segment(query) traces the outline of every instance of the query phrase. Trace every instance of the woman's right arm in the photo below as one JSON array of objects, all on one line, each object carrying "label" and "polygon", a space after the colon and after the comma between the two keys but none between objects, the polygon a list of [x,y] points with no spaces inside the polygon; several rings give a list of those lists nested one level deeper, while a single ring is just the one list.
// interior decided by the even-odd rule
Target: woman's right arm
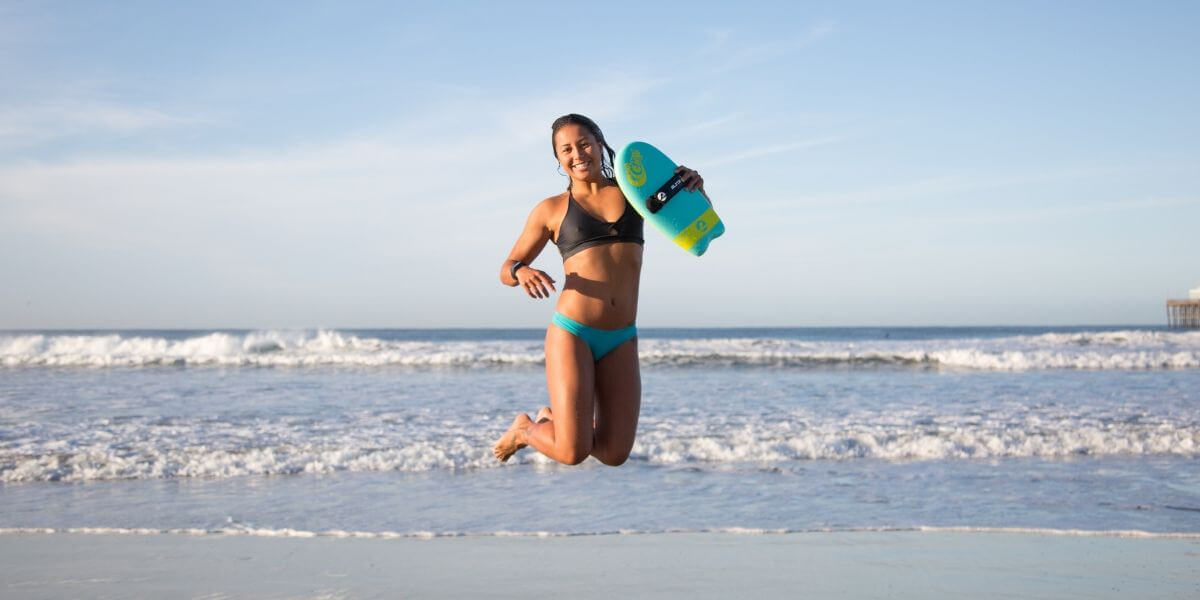
[{"label": "woman's right arm", "polygon": [[[536,205],[530,214],[523,230],[502,266],[500,274],[500,282],[509,286],[521,286],[531,298],[549,298],[549,290],[555,290],[553,279],[544,272],[529,266],[544,248],[551,237],[551,231],[549,225],[549,216],[552,206],[551,198]],[[520,263],[517,269],[513,278],[513,266]]]}]

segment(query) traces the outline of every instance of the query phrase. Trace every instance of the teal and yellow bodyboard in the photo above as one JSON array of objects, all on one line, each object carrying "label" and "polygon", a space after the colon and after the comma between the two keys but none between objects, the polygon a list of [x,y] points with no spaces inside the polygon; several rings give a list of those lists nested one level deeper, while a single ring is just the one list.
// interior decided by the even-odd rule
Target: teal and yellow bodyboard
[{"label": "teal and yellow bodyboard", "polygon": [[643,217],[669,239],[693,255],[700,256],[706,251],[710,242],[724,233],[725,227],[706,197],[698,191],[688,191],[675,173],[677,164],[656,148],[645,142],[628,143],[617,155],[615,168],[618,185],[628,201]]}]

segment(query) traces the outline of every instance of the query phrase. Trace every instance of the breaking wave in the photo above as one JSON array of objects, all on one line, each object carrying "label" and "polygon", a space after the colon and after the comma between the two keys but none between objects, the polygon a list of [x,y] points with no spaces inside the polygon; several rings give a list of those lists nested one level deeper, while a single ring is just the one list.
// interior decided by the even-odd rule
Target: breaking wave
[{"label": "breaking wave", "polygon": [[[639,341],[639,356],[646,366],[732,366],[814,368],[947,368],[1001,371],[1052,369],[1148,370],[1200,368],[1200,332],[1128,331],[1059,333],[991,338],[953,338],[910,341],[874,340],[858,341],[820,340],[786,337],[746,337],[682,339],[643,337]],[[142,336],[123,333],[92,335],[42,334],[0,334],[0,366],[11,368],[32,367],[88,367],[93,368],[175,366],[272,367],[441,367],[464,368],[541,365],[545,358],[540,340],[394,340],[328,330],[309,332],[270,331],[246,333],[213,332],[185,337]]]},{"label": "breaking wave", "polygon": [[[406,472],[455,471],[506,468],[491,456],[491,444],[505,422],[497,418],[472,424],[414,420],[402,425],[384,414],[337,422],[314,422],[301,419],[223,423],[206,420],[105,420],[80,422],[54,430],[46,426],[15,426],[8,432],[11,440],[0,449],[0,483],[233,477],[392,471]],[[959,460],[1010,458],[1060,459],[1078,457],[1164,455],[1200,457],[1200,424],[1191,413],[1170,417],[1101,417],[1072,413],[1057,414],[997,413],[982,419],[975,415],[897,415],[876,413],[828,417],[798,415],[730,420],[713,416],[695,420],[677,415],[645,416],[630,458],[631,463],[706,470],[761,469],[805,461],[845,461],[867,459],[895,461]],[[509,464],[552,467],[553,463],[535,452],[520,453]]]}]

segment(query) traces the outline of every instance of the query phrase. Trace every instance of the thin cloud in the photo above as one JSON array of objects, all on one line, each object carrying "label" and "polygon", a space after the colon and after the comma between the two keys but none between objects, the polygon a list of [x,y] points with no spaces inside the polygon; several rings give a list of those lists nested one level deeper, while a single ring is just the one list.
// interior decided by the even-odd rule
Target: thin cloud
[{"label": "thin cloud", "polygon": [[744,69],[787,56],[820,42],[836,33],[837,29],[835,21],[824,20],[807,28],[793,38],[776,41],[756,43],[738,43],[733,33],[725,30],[711,32],[709,46],[701,53],[714,57],[719,57],[718,61],[709,63],[705,70],[709,75]]},{"label": "thin cloud", "polygon": [[894,182],[822,194],[803,194],[788,198],[782,198],[760,202],[762,206],[784,205],[825,206],[843,207],[894,203],[936,198],[979,191],[1038,184],[1087,181],[1120,173],[1159,172],[1164,165],[1152,166],[1098,167],[993,175],[974,173],[951,173],[913,180]]},{"label": "thin cloud", "polygon": [[681,133],[686,134],[693,134],[719,128],[742,119],[744,115],[740,112],[729,114],[692,125],[683,129]]},{"label": "thin cloud", "polygon": [[1144,198],[1089,204],[1078,204],[1051,206],[1027,210],[1007,211],[977,214],[928,217],[899,218],[908,221],[940,226],[949,225],[985,225],[1029,221],[1044,221],[1079,217],[1097,214],[1132,211],[1142,211],[1162,208],[1200,205],[1200,197],[1161,197],[1159,198]]},{"label": "thin cloud", "polygon": [[148,130],[201,124],[209,121],[198,116],[174,114],[158,109],[106,104],[66,104],[54,106],[29,106],[0,108],[0,144],[11,147],[22,147],[33,146],[66,137],[91,135],[140,133]]},{"label": "thin cloud", "polygon": [[618,117],[627,120],[636,115],[643,105],[643,98],[670,82],[668,78],[657,78],[628,73],[610,72],[580,86],[535,95],[531,97],[514,99],[502,104],[511,108],[501,111],[497,117],[517,142],[545,142],[549,148],[549,126],[552,119],[571,112],[584,114],[601,123],[609,118]]},{"label": "thin cloud", "polygon": [[[457,222],[453,233],[483,244],[493,233],[496,219],[514,219],[515,230],[532,204],[547,193],[546,183],[556,181],[548,140],[550,119],[565,111],[588,110],[598,118],[627,111],[658,86],[655,80],[620,75],[587,87],[590,104],[580,106],[572,93],[529,93],[527,97],[497,98],[493,96],[470,98],[417,115],[406,115],[403,122],[379,125],[375,132],[301,145],[226,150],[191,156],[108,156],[70,157],[51,162],[22,160],[0,165],[0,229],[37,231],[51,237],[70,236],[107,245],[118,244],[149,248],[168,247],[183,239],[199,244],[244,245],[234,231],[257,227],[285,232],[283,244],[299,244],[301,239],[332,226],[363,233],[361,240],[380,248],[397,247],[396,227],[403,222]],[[90,112],[84,121],[91,127],[132,128],[162,126],[178,121],[165,113],[114,110]],[[403,239],[408,246],[420,239],[433,244],[439,229],[407,230]],[[532,153],[533,146],[545,144],[545,171]],[[486,186],[472,185],[463,176],[486,177]],[[438,129],[438,136],[427,135],[430,126]]]},{"label": "thin cloud", "polygon": [[770,155],[796,151],[802,151],[831,144],[839,143],[849,138],[845,136],[831,136],[827,137],[759,147],[704,161],[706,167],[722,166]]}]

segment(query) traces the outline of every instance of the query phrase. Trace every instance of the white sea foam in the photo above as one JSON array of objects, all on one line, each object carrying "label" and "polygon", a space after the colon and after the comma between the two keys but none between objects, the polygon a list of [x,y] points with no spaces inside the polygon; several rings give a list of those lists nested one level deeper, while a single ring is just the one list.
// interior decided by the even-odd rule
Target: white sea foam
[{"label": "white sea foam", "polygon": [[450,342],[394,341],[343,334],[335,331],[299,332],[268,331],[246,334],[212,333],[184,339],[111,335],[16,335],[0,336],[0,364],[10,367],[42,366],[113,367],[135,367],[164,365],[269,366],[281,367],[328,366],[440,366],[502,364],[535,364],[544,360],[540,343],[491,341]]},{"label": "white sea foam", "polygon": [[897,533],[998,534],[1072,537],[1092,537],[1200,540],[1200,532],[1160,532],[1126,529],[1098,530],[1012,527],[915,526],[911,527],[861,527],[793,529],[781,528],[719,527],[706,528],[632,529],[586,531],[516,531],[442,532],[420,531],[405,532],[385,531],[350,531],[338,530],[312,531],[283,528],[230,527],[205,529],[199,528],[123,528],[101,527],[47,528],[0,528],[0,535],[55,535],[59,534],[152,536],[167,535],[194,536],[237,536],[279,538],[331,538],[346,539],[425,540],[439,538],[502,538],[523,537],[542,538],[697,534],[735,535],[740,536]]},{"label": "white sea foam", "polygon": [[1046,424],[1033,427],[995,424],[990,426],[952,425],[930,427],[842,426],[821,425],[800,431],[788,431],[786,427],[758,425],[712,435],[682,436],[650,431],[640,435],[633,456],[654,463],[671,464],[694,463],[775,463],[800,460],[849,460],[853,459],[918,460],[1002,458],[1062,458],[1074,456],[1137,455],[1155,454],[1193,456],[1200,454],[1200,427],[1125,426],[1109,427],[1091,424],[1075,424],[1065,427]]},{"label": "white sea foam", "polygon": [[858,366],[881,365],[959,368],[1004,371],[1039,369],[1151,369],[1200,367],[1200,332],[1162,332],[1130,330],[1126,331],[1016,336],[993,338],[958,338],[911,341],[874,340],[866,341],[811,341],[783,338],[728,338],[676,340],[649,340],[642,342],[639,353],[644,364],[699,364],[806,366]]},{"label": "white sea foam", "polygon": [[[993,338],[956,338],[913,341],[814,341],[792,338],[641,339],[639,350],[644,365],[704,366],[723,365],[856,368],[886,366],[1014,371],[1037,369],[1200,369],[1200,332],[1127,331],[1061,333]],[[279,367],[344,366],[470,367],[504,365],[536,365],[544,361],[540,340],[401,341],[323,330],[312,332],[265,331],[244,334],[212,333],[179,339],[118,334],[96,335],[0,334],[0,365],[8,367],[136,367],[170,365],[189,366],[254,366]]]},{"label": "white sea foam", "polygon": [[[377,472],[465,471],[503,467],[490,454],[491,443],[504,424],[497,419],[458,424],[419,414],[403,424],[387,415],[363,415],[357,418],[326,422],[289,419],[229,423],[180,419],[83,420],[68,425],[14,426],[0,450],[0,483],[134,479],[221,478],[248,476]],[[1090,412],[1007,410],[997,409],[988,414],[939,414],[912,410],[862,411],[836,417],[794,412],[762,417],[694,416],[652,413],[644,415],[630,460],[653,465],[684,465],[716,470],[817,460],[837,461],[871,459],[895,461],[1164,455],[1200,457],[1200,423],[1194,414],[1154,417],[1121,414],[1117,408],[1096,416]],[[546,458],[530,451],[519,455],[513,463],[551,464]]]},{"label": "white sea foam", "polygon": [[981,527],[959,526],[920,526],[914,530],[927,533],[1002,534],[1073,537],[1106,537],[1129,538],[1158,539],[1200,539],[1200,532],[1157,532],[1123,529],[1113,530],[1058,529],[1054,528],[1016,527]]}]

